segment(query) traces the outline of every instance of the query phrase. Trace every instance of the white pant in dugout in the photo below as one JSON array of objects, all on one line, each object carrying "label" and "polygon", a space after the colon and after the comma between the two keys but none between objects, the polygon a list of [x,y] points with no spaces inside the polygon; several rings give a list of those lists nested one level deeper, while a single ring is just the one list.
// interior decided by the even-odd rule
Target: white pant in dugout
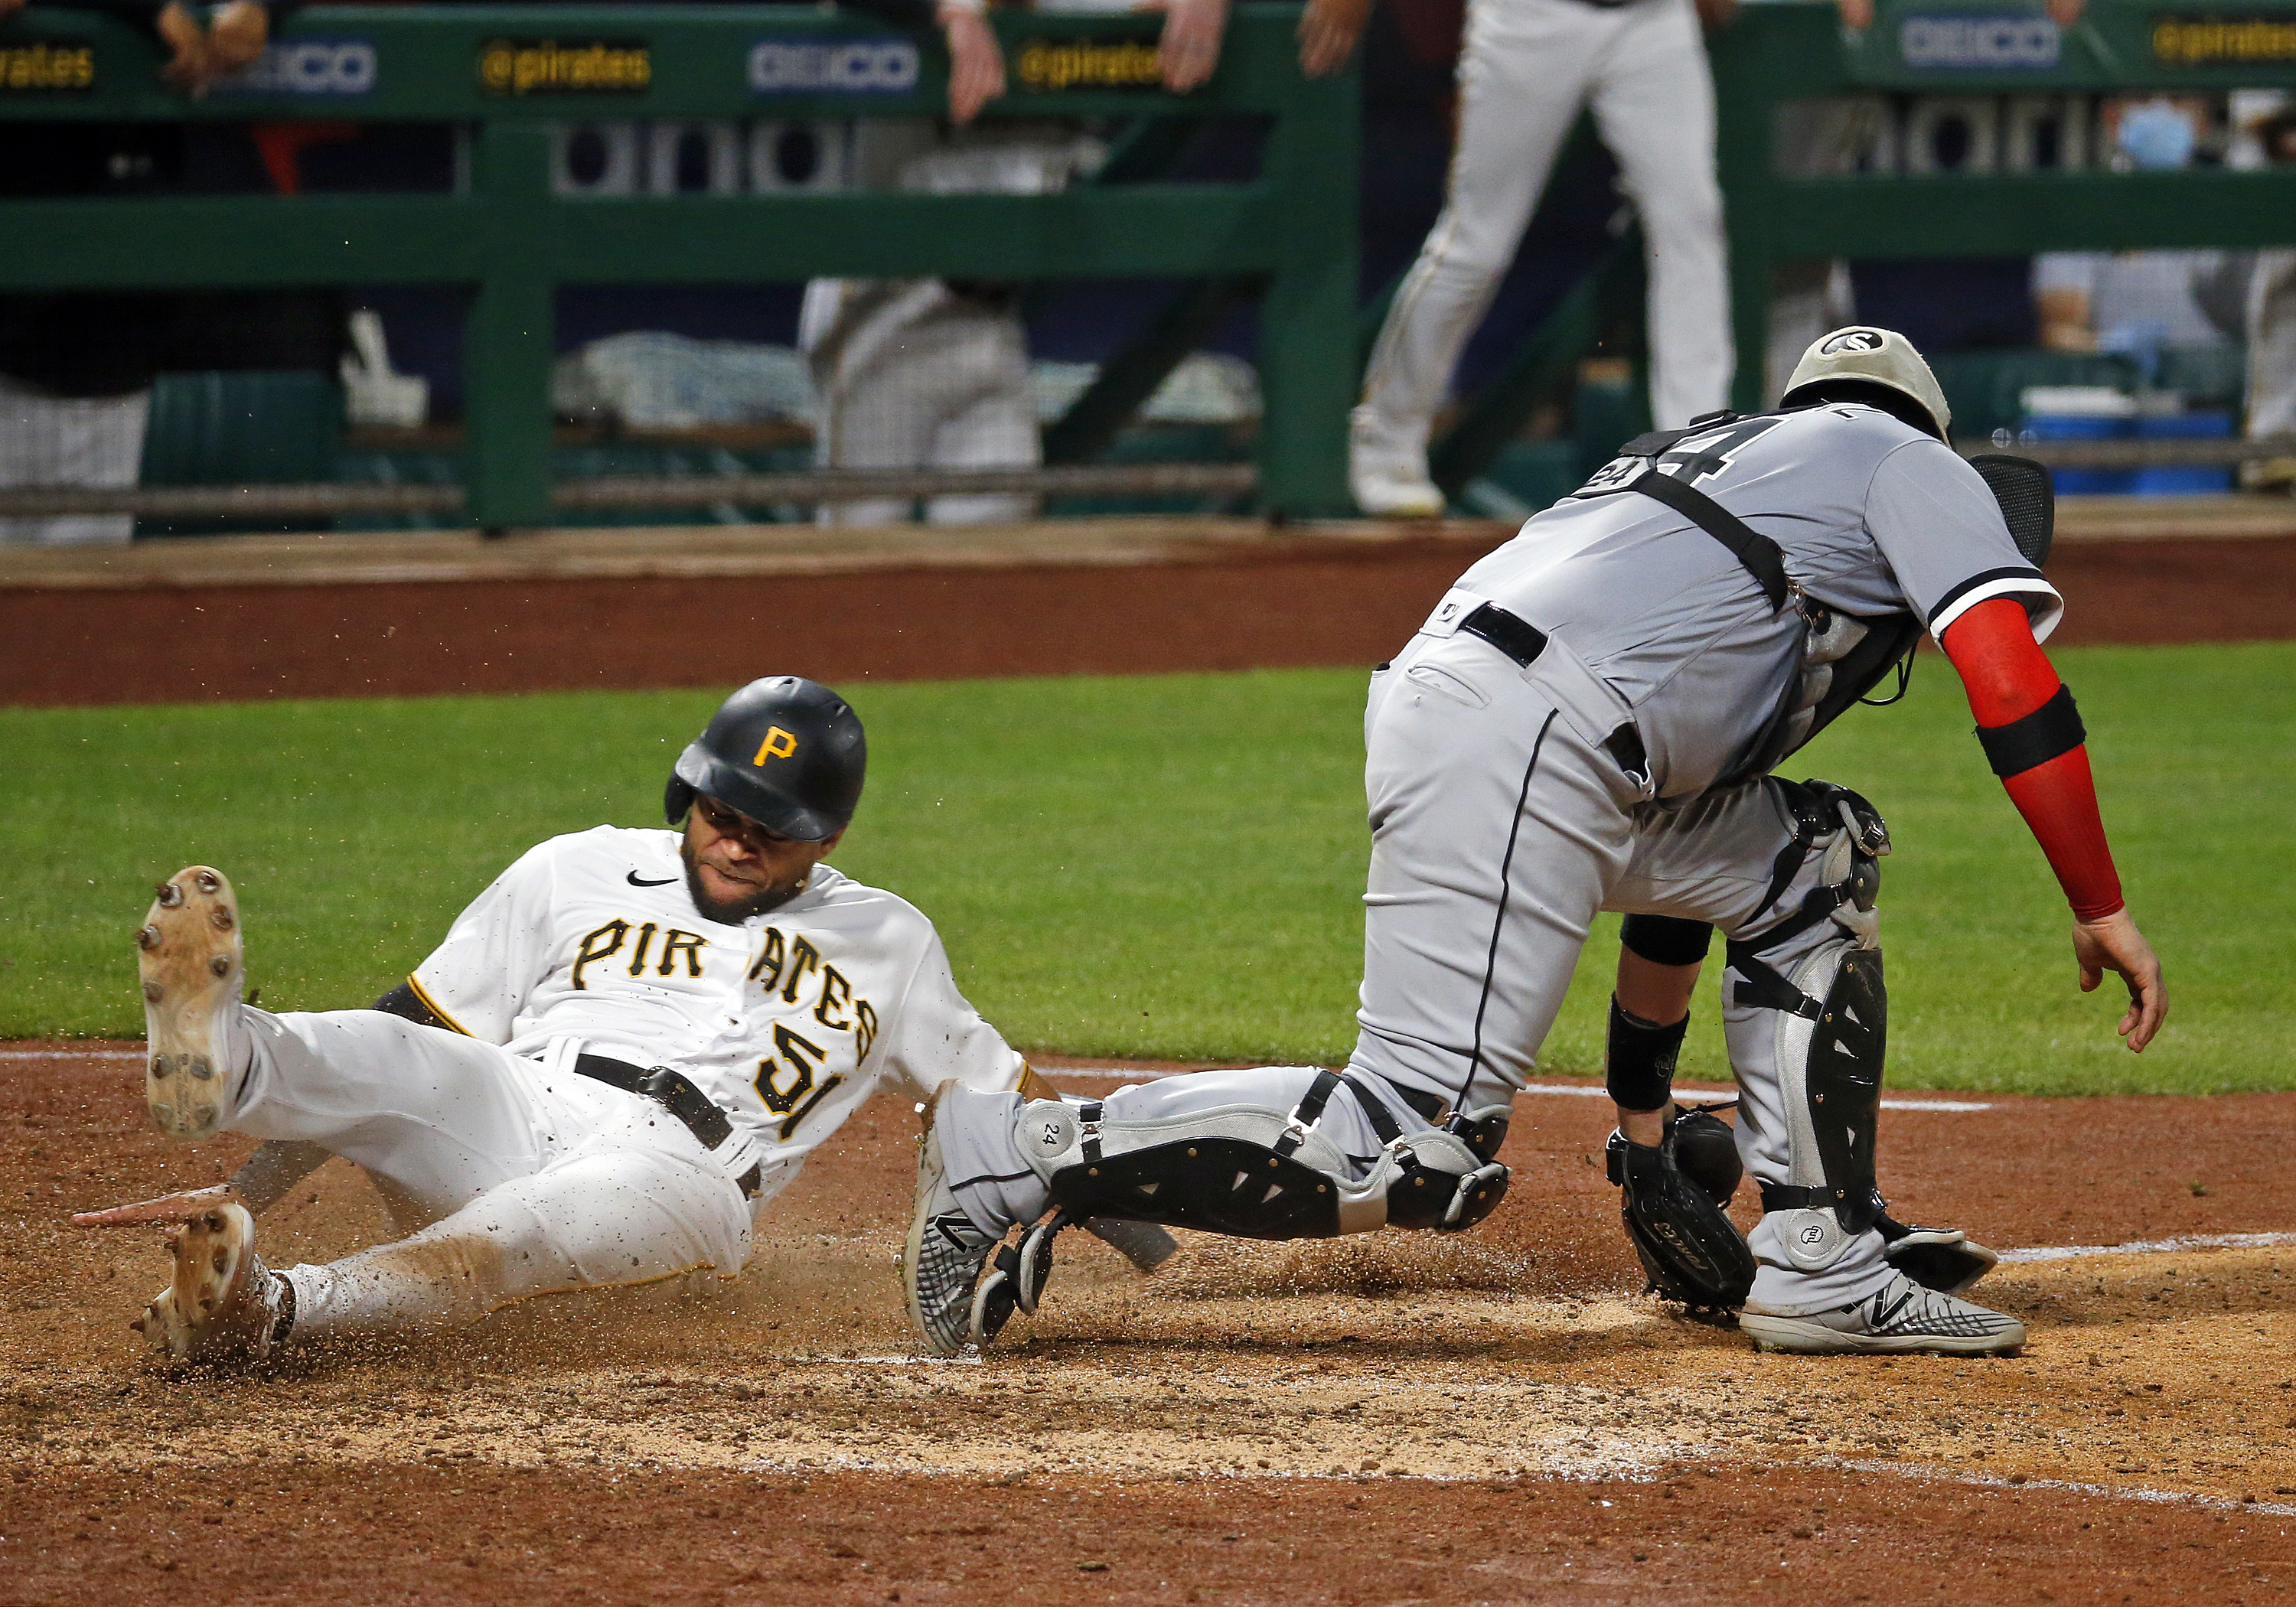
[{"label": "white pant in dugout", "polygon": [[725,1165],[660,1103],[572,1072],[553,1070],[477,1040],[373,1011],[275,1014],[239,1005],[227,1063],[245,1068],[224,1126],[259,1138],[314,1143],[365,1168],[398,1213],[429,1223],[410,1236],[324,1265],[284,1269],[296,1294],[296,1337],[458,1326],[519,1300],[553,1291],[650,1283],[707,1267],[730,1277],[745,1263],[750,1244],[750,1209]]},{"label": "white pant in dugout", "polygon": [[1590,111],[1641,217],[1649,266],[1647,307],[1652,416],[1661,429],[1726,406],[1734,365],[1721,198],[1715,173],[1714,94],[1691,0],[1642,0],[1610,8],[1575,0],[1471,0],[1460,72],[1458,134],[1444,209],[1398,293],[1373,354],[1357,428],[1357,446],[1382,460],[1423,461],[1430,427],[1462,352],[1513,260],[1558,152],[1582,109]]}]

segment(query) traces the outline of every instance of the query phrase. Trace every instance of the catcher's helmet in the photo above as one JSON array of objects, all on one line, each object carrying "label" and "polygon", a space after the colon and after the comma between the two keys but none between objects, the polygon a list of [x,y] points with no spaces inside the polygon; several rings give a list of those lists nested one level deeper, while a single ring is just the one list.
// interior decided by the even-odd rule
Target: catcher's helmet
[{"label": "catcher's helmet", "polygon": [[1932,371],[1907,339],[1897,332],[1871,326],[1852,325],[1821,337],[1807,349],[1791,375],[1781,400],[1782,407],[1841,399],[1867,402],[1943,440],[1947,439],[1952,414]]},{"label": "catcher's helmet", "polygon": [[866,766],[863,725],[849,706],[832,690],[800,676],[783,676],[756,679],[726,700],[702,734],[680,754],[665,791],[665,816],[673,826],[682,820],[699,791],[783,837],[822,841],[845,829],[861,796]]}]

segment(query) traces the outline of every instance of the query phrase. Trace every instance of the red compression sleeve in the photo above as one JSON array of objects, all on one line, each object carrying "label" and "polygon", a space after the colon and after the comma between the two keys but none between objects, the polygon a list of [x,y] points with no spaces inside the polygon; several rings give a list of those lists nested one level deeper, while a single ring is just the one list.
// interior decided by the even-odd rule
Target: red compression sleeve
[{"label": "red compression sleeve", "polygon": [[[2005,788],[2038,842],[2079,919],[2090,922],[2121,909],[2125,902],[2099,815],[2088,757],[2083,745],[2003,780]],[[2000,727],[2032,713],[2055,695],[2062,683],[2032,635],[2023,605],[2013,598],[1996,598],[1973,606],[1947,628],[1940,644],[1963,680],[1972,713],[1980,728]]]}]

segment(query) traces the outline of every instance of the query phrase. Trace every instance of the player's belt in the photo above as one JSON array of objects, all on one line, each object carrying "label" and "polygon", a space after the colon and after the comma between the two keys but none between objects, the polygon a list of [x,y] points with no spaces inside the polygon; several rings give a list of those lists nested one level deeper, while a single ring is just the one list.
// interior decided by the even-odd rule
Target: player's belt
[{"label": "player's belt", "polygon": [[1546,634],[1497,605],[1487,603],[1472,611],[1456,628],[1485,640],[1526,669],[1545,652],[1548,639]]},{"label": "player's belt", "polygon": [[[1547,634],[1496,605],[1486,602],[1464,618],[1456,628],[1485,640],[1526,669],[1542,655],[1548,643]],[[1603,744],[1623,772],[1638,786],[1649,785],[1650,764],[1639,733],[1630,721],[1615,728]]]},{"label": "player's belt", "polygon": [[[733,1136],[732,1122],[723,1111],[685,1076],[667,1067],[643,1068],[609,1057],[583,1054],[577,1055],[573,1068],[578,1074],[656,1101],[685,1125],[707,1149],[715,1151]],[[760,1179],[760,1167],[754,1164],[736,1183],[745,1196],[756,1195]]]}]

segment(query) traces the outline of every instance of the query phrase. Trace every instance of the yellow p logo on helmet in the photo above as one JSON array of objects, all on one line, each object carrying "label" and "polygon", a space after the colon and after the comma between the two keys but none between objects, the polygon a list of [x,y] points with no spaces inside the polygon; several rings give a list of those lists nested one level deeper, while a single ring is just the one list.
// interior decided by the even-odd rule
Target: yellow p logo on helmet
[{"label": "yellow p logo on helmet", "polygon": [[761,765],[768,758],[788,758],[797,750],[798,739],[784,728],[775,726],[769,729],[751,762],[753,766]]}]

